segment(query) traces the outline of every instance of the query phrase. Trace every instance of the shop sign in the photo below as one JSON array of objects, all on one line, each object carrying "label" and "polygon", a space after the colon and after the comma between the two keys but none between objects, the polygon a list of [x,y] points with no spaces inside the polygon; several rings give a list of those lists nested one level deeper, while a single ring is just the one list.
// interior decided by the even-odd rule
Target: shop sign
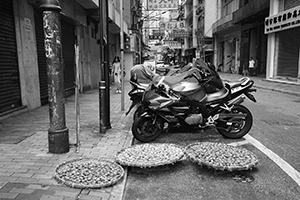
[{"label": "shop sign", "polygon": [[300,6],[298,6],[282,12],[280,12],[280,13],[266,18],[265,21],[265,34],[267,34],[275,32],[293,28],[300,26]]},{"label": "shop sign", "polygon": [[160,22],[160,28],[168,29],[169,30],[180,29],[184,29],[185,27],[185,21],[181,20],[183,21],[172,21],[164,22]]},{"label": "shop sign", "polygon": [[178,9],[178,0],[148,0],[147,4],[148,6],[148,10],[154,10],[171,9]]},{"label": "shop sign", "polygon": [[164,36],[160,35],[149,35],[149,39],[152,40],[162,40]]},{"label": "shop sign", "polygon": [[165,31],[163,30],[153,30],[153,36],[164,36],[165,35]]},{"label": "shop sign", "polygon": [[182,48],[182,44],[180,42],[176,41],[164,41],[165,45],[166,45],[171,49],[181,49]]},{"label": "shop sign", "polygon": [[174,37],[180,38],[184,38],[188,37],[192,35],[192,31],[188,31],[184,29],[180,29],[182,30],[174,30],[168,35],[171,37],[176,38]]}]

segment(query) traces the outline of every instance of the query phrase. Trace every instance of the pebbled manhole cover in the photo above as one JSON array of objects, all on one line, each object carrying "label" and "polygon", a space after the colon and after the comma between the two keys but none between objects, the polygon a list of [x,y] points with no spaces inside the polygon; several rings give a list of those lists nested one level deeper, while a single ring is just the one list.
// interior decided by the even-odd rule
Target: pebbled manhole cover
[{"label": "pebbled manhole cover", "polygon": [[116,162],[122,165],[127,166],[144,168],[148,168],[161,166],[175,163],[179,161],[183,158],[184,154],[183,149],[179,146],[174,144],[168,143],[146,143],[144,144],[138,144],[124,149],[117,153],[115,158]]},{"label": "pebbled manhole cover", "polygon": [[96,189],[113,185],[117,183],[124,175],[124,170],[121,166],[114,162],[108,160],[87,158],[80,158],[64,162],[56,167],[54,178],[60,183],[62,183],[70,187],[77,188],[89,188]]},{"label": "pebbled manhole cover", "polygon": [[240,147],[235,147],[225,144],[221,143],[209,142],[198,142],[187,145],[185,149],[185,154],[186,152],[188,158],[193,162],[197,163],[197,164],[206,166],[210,168],[218,170],[239,171],[252,169],[258,165],[258,160],[256,155],[244,148]]},{"label": "pebbled manhole cover", "polygon": [[238,173],[234,175],[233,178],[235,181],[245,183],[249,183],[254,181],[255,180],[253,176],[249,174],[242,173]]}]

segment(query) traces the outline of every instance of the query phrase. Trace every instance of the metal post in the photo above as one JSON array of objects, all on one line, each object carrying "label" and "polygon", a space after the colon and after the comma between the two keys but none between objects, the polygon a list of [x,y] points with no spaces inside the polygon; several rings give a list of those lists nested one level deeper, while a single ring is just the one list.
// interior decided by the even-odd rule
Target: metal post
[{"label": "metal post", "polygon": [[121,66],[121,90],[122,88],[121,97],[121,111],[125,110],[124,109],[124,75],[123,77],[124,71],[124,32],[124,27],[123,22],[124,24],[123,11],[123,0],[120,0],[120,32],[120,40],[121,56],[120,54],[121,60],[120,62]]},{"label": "metal post", "polygon": [[100,50],[99,59],[100,63],[99,61],[100,68],[99,66],[99,75],[100,79],[99,86],[99,132],[101,133],[105,133],[104,122],[104,100],[105,82],[103,85],[102,78],[103,60],[103,21],[103,17],[102,13],[103,11],[102,0],[99,0],[98,3],[99,7],[98,12],[99,10],[99,22],[98,26],[99,36],[99,46]]},{"label": "metal post", "polygon": [[48,131],[48,135],[49,153],[64,153],[69,152],[69,139],[68,128],[66,128],[65,116],[64,97],[63,71],[62,58],[61,33],[60,14],[61,8],[58,0],[42,0],[40,7],[43,11],[43,18],[45,50],[46,59],[47,65],[48,87],[49,114],[50,120],[50,127]]},{"label": "metal post", "polygon": [[108,4],[108,0],[105,0],[105,6],[104,10],[106,11],[104,17],[106,25],[106,30],[103,31],[106,31],[106,51],[104,52],[105,54],[104,72],[105,76],[105,88],[106,86],[105,93],[105,107],[104,105],[105,111],[105,128],[107,129],[111,129],[110,116],[110,77],[109,73],[110,69],[109,56],[109,20],[108,11],[109,9]]},{"label": "metal post", "polygon": [[76,148],[75,152],[79,153],[80,139],[79,141],[80,127],[80,110],[79,97],[80,81],[79,74],[80,76],[79,69],[79,44],[76,44],[74,45],[75,49],[75,55],[76,59],[75,60],[76,72],[76,76],[75,85],[76,83],[75,92],[75,105],[76,123]]}]

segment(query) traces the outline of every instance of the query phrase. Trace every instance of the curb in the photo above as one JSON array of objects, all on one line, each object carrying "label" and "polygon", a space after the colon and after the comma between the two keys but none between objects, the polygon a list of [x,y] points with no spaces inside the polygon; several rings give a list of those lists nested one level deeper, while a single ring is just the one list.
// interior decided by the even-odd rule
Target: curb
[{"label": "curb", "polygon": [[294,92],[287,90],[275,88],[272,88],[264,86],[254,85],[256,86],[252,86],[256,88],[263,89],[273,91],[274,91],[287,94],[296,96],[300,96],[300,93],[296,92]]},{"label": "curb", "polygon": [[[256,84],[253,85],[254,88],[263,89],[267,90],[274,91],[287,94],[296,96],[300,96],[300,93],[299,92],[295,92],[288,90],[276,88],[273,88],[269,87]],[[231,80],[225,79],[221,79],[224,81],[229,81]]]},{"label": "curb", "polygon": [[[123,191],[120,193],[115,195],[117,197],[112,199],[113,200],[123,200],[126,187],[127,180],[128,176],[128,167],[124,167],[124,172],[125,170],[123,180],[121,181],[120,186],[118,189],[118,191]],[[125,148],[132,146],[134,139],[131,134],[128,140],[127,140],[125,145],[122,147]],[[114,196],[114,189],[113,190],[111,195]]]}]

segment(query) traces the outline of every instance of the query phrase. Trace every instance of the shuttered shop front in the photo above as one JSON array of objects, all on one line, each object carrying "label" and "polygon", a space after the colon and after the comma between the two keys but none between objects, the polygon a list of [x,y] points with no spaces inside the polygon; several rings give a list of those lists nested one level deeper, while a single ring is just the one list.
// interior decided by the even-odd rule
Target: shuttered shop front
[{"label": "shuttered shop front", "polygon": [[287,30],[278,32],[277,35],[279,40],[278,49],[278,57],[277,76],[280,77],[296,79],[298,75],[299,60],[300,40],[300,27],[296,28],[290,29]]},{"label": "shuttered shop front", "polygon": [[74,47],[75,41],[75,29],[72,21],[63,17],[62,18],[61,22],[62,36],[62,49],[63,53],[64,71],[64,87],[66,94],[70,94],[69,92],[71,91],[71,95],[74,91],[75,83],[75,51]]},{"label": "shuttered shop front", "polygon": [[35,27],[36,38],[37,50],[38,66],[39,72],[39,76],[40,92],[41,104],[44,105],[48,103],[48,92],[47,73],[47,68],[45,52],[44,41],[43,21],[43,14],[41,10],[35,9],[34,13]]},{"label": "shuttered shop front", "polygon": [[13,10],[13,5],[11,0],[1,0],[0,13],[0,59],[0,114],[13,109],[21,106],[21,98],[20,83],[18,63],[17,52],[16,38],[15,29],[14,15]]}]

